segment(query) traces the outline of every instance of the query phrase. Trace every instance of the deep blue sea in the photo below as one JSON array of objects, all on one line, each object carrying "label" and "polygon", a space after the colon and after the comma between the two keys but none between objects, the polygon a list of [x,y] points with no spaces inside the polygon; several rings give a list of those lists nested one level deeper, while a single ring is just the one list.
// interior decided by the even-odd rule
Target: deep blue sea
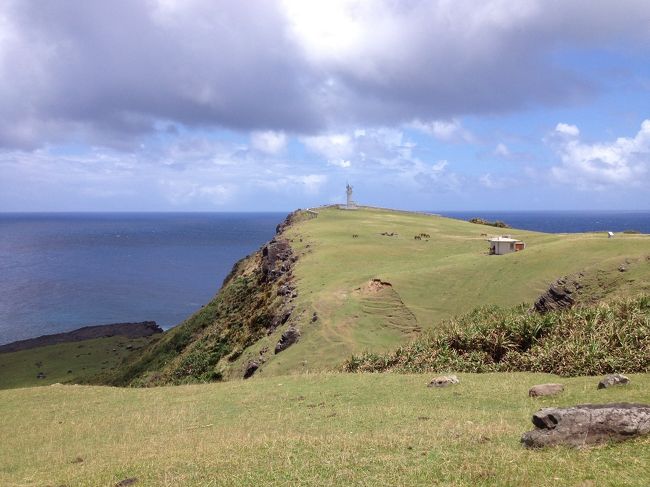
[{"label": "deep blue sea", "polygon": [[[17,214],[0,214],[0,344],[41,335],[60,332],[92,324],[153,320],[164,328],[176,325],[212,298],[235,262],[258,248],[274,235],[275,226],[284,219],[285,213],[219,213]],[[443,215],[466,220],[473,217],[503,220],[513,227],[548,232],[619,231],[631,229],[650,234],[650,212],[469,212],[442,212]]]},{"label": "deep blue sea", "polygon": [[552,233],[572,233],[602,231],[622,232],[628,229],[650,234],[650,211],[514,211],[463,211],[435,212],[441,215],[466,220],[477,217],[492,221],[497,220],[503,221],[514,228]]},{"label": "deep blue sea", "polygon": [[211,299],[236,261],[254,251],[274,235],[276,225],[284,219],[286,213],[238,213],[58,214],[0,214],[0,344],[41,335],[66,331],[92,324],[154,320],[165,329],[177,324]]}]

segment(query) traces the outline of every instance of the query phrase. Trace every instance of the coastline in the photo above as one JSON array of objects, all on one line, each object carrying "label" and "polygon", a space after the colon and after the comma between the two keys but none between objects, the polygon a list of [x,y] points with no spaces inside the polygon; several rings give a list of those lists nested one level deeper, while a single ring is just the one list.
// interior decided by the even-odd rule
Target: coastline
[{"label": "coastline", "polygon": [[128,338],[133,338],[148,337],[153,335],[162,333],[164,331],[153,321],[137,322],[117,323],[101,325],[92,325],[83,327],[67,332],[46,335],[42,335],[38,337],[11,342],[6,344],[0,345],[0,353],[9,353],[63,343],[67,343],[76,342],[99,338],[106,338],[116,336],[122,336]]}]

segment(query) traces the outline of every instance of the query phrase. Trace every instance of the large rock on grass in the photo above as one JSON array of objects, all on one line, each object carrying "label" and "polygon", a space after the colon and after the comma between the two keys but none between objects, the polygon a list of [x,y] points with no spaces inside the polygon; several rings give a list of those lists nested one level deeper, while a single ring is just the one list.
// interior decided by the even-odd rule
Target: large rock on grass
[{"label": "large rock on grass", "polygon": [[564,445],[578,447],[612,441],[621,441],[649,434],[650,430],[650,404],[614,403],[612,404],[589,404],[563,408],[542,408],[533,415],[532,421],[536,428],[523,434],[521,441],[525,447],[536,448],[549,446]]},{"label": "large rock on grass", "polygon": [[460,383],[459,382],[459,378],[455,375],[448,375],[446,376],[439,376],[432,379],[428,385],[428,387],[434,387],[438,388],[442,387],[446,387]]},{"label": "large rock on grass", "polygon": [[542,384],[531,387],[528,393],[530,397],[534,397],[554,395],[561,393],[564,389],[564,386],[562,384],[554,383],[547,384]]},{"label": "large rock on grass", "polygon": [[614,386],[625,385],[629,383],[629,378],[624,375],[620,374],[613,374],[605,376],[598,384],[598,389],[602,389],[607,388]]}]

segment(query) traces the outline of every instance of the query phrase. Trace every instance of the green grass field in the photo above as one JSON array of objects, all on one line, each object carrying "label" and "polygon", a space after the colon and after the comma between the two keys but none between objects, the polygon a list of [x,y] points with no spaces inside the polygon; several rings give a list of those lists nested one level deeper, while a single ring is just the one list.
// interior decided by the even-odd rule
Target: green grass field
[{"label": "green grass field", "polygon": [[[147,337],[133,339],[119,336],[68,343],[64,343],[9,353],[0,353],[0,389],[46,385],[57,383],[82,381],[98,373],[109,371],[117,366],[126,358],[148,344],[153,338]],[[45,378],[36,378],[39,372],[44,374]]]},{"label": "green grass field", "polygon": [[[650,403],[650,374],[632,375],[629,386],[597,391],[597,378],[561,378],[539,374],[460,374],[461,384],[444,389],[427,389],[429,375],[363,374],[320,374],[278,377],[214,384],[138,389],[64,385],[0,391],[0,486],[112,486],[123,479],[137,477],[136,486],[239,486],[248,485],[337,486],[502,485],[525,486],[646,486],[650,484],[650,438],[580,450],[565,447],[530,452],[519,445],[520,434],[532,428],[529,416],[542,406],[623,401]],[[551,381],[565,383],[566,392],[554,398],[529,399],[526,392],[531,385]]]},{"label": "green grass field", "polygon": [[[295,272],[299,295],[296,301],[297,313],[304,312],[298,323],[303,334],[300,342],[266,363],[258,373],[269,375],[332,369],[352,354],[367,350],[382,352],[411,340],[418,330],[436,329],[442,320],[485,304],[512,306],[525,302],[531,303],[558,277],[586,270],[589,292],[601,298],[607,295],[631,295],[650,291],[650,235],[619,235],[610,240],[605,233],[572,234],[551,234],[498,228],[429,215],[365,208],[354,211],[343,211],[332,208],[318,208],[318,218],[303,221],[291,227],[286,234],[300,257]],[[525,241],[528,247],[522,252],[500,256],[487,255],[488,244],[483,233],[490,235],[510,234]],[[390,291],[379,299],[364,288],[371,278],[379,278],[392,284]],[[282,330],[264,339],[236,363],[236,371],[264,346],[273,348]],[[429,241],[413,239],[421,233],[432,235]],[[320,318],[314,325],[308,321],[315,310]],[[382,232],[397,233],[396,237],[382,236]],[[622,263],[628,271],[622,273],[617,270]]]}]

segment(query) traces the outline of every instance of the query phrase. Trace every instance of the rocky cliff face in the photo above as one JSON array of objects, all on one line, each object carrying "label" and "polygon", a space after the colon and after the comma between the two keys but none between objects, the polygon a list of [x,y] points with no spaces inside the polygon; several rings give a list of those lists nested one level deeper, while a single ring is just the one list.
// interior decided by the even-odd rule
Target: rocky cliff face
[{"label": "rocky cliff face", "polygon": [[[243,353],[261,338],[269,335],[281,327],[289,328],[294,307],[292,303],[297,294],[293,279],[293,267],[297,259],[288,240],[284,236],[285,231],[301,216],[299,211],[291,214],[277,228],[276,236],[259,250],[236,263],[215,298],[199,311],[179,325],[163,334],[160,339],[110,377],[102,377],[99,381],[117,385],[155,385],[220,380],[224,377],[251,377],[265,361],[265,351],[261,351],[255,360],[247,362],[242,370],[238,362]],[[292,334],[292,340],[284,341],[285,348],[297,340],[300,332]]]},{"label": "rocky cliff face", "polygon": [[580,281],[582,274],[575,276],[565,276],[552,283],[548,290],[538,298],[534,304],[534,310],[540,313],[545,313],[551,311],[570,308],[575,304],[578,291],[583,287]]}]

